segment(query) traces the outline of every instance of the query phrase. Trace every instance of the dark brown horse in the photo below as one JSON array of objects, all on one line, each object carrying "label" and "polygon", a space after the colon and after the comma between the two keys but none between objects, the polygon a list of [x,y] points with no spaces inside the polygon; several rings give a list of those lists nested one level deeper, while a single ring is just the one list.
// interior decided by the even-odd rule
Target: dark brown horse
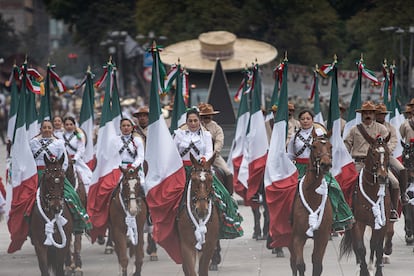
[{"label": "dark brown horse", "polygon": [[403,210],[405,223],[405,240],[407,245],[412,245],[414,242],[414,142],[407,143],[401,142],[403,147],[403,151],[402,155],[403,163],[404,167],[406,168],[408,172],[409,184],[406,192],[409,199],[409,203],[403,206]]},{"label": "dark brown horse", "polygon": [[128,257],[127,250],[129,247],[129,257],[135,256],[135,271],[133,275],[137,276],[141,275],[141,271],[144,255],[143,245],[144,247],[144,225],[146,221],[147,211],[147,207],[144,201],[144,191],[142,187],[138,173],[141,167],[135,168],[125,168],[119,167],[123,174],[119,184],[110,203],[109,216],[109,225],[110,233],[118,259],[118,262],[122,270],[122,276],[127,276]]},{"label": "dark brown horse", "polygon": [[63,154],[59,160],[54,159],[50,160],[45,155],[44,158],[46,168],[43,174],[39,180],[39,186],[36,197],[36,205],[33,210],[30,225],[30,233],[31,241],[35,248],[36,254],[38,258],[39,266],[42,276],[49,275],[49,269],[56,275],[64,275],[64,261],[70,247],[72,228],[72,217],[64,199],[64,184],[65,174],[62,168],[64,158]]},{"label": "dark brown horse", "polygon": [[332,211],[332,207],[328,195],[328,184],[323,178],[332,166],[332,146],[326,137],[317,137],[313,130],[313,140],[309,162],[306,173],[299,183],[299,186],[293,206],[293,211],[292,240],[289,249],[291,254],[290,263],[292,271],[292,275],[296,276],[298,272],[300,276],[305,275],[305,264],[303,256],[303,251],[307,238],[313,238],[314,244],[312,257],[313,271],[312,276],[321,275],[322,271],[322,262],[327,244],[330,236],[333,218]]},{"label": "dark brown horse", "polygon": [[387,146],[390,136],[385,139],[379,136],[377,139],[372,138],[368,141],[370,145],[364,164],[364,168],[360,173],[359,182],[354,193],[353,206],[354,215],[356,222],[351,230],[347,230],[341,242],[340,251],[340,256],[347,255],[353,250],[356,256],[357,264],[359,264],[360,276],[368,276],[370,275],[366,261],[366,249],[364,243],[364,233],[367,225],[372,228],[372,234],[370,242],[370,265],[373,264],[375,254],[376,276],[382,276],[383,258],[383,247],[384,239],[389,221],[390,213],[390,198],[388,186],[389,184],[388,172],[389,162],[389,151]]},{"label": "dark brown horse", "polygon": [[178,214],[177,221],[177,226],[180,242],[182,258],[183,258],[183,271],[186,276],[193,276],[197,275],[195,270],[196,264],[197,254],[199,252],[198,275],[203,276],[208,275],[209,264],[212,257],[218,240],[219,230],[219,220],[218,213],[213,201],[214,188],[213,187],[213,173],[211,167],[214,161],[215,155],[204,164],[199,164],[190,153],[190,158],[192,163],[192,167],[189,182],[188,180],[184,196],[185,208]]},{"label": "dark brown horse", "polygon": [[[75,276],[79,276],[83,275],[82,270],[82,262],[80,252],[81,252],[82,236],[83,233],[74,233],[73,252],[71,252],[71,247],[65,261],[66,270],[66,274],[70,275],[72,272]],[[85,186],[79,174],[75,169],[71,158],[69,158],[69,165],[66,171],[66,177],[72,185],[77,193],[79,197],[83,207],[86,208],[87,200],[87,195]]]}]

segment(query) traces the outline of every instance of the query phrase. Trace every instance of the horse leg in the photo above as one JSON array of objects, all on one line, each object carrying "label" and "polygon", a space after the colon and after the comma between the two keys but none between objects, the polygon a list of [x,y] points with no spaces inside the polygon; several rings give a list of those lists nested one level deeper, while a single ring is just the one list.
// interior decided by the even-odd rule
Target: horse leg
[{"label": "horse leg", "polygon": [[314,276],[319,276],[322,274],[323,266],[322,262],[325,252],[330,236],[330,226],[329,226],[325,229],[320,229],[316,235],[317,235],[314,240],[314,246],[312,256],[313,271],[312,274]]},{"label": "horse leg", "polygon": [[414,242],[414,235],[413,237],[414,229],[414,222],[413,218],[414,216],[413,207],[414,209],[413,205],[409,204],[404,206],[403,207],[404,218],[405,226],[404,225],[405,233],[405,240],[407,245],[412,245]]},{"label": "horse leg", "polygon": [[212,257],[210,267],[209,265],[209,270],[212,271],[217,271],[218,269],[218,264],[222,263],[221,262],[221,249],[220,240],[217,240],[217,243]]},{"label": "horse leg", "polygon": [[138,243],[135,247],[134,245],[135,255],[135,271],[133,275],[134,276],[141,276],[141,272],[143,263],[144,255],[144,237],[143,230],[140,229],[138,233]]},{"label": "horse leg", "polygon": [[357,221],[354,226],[351,230],[354,252],[356,256],[357,264],[359,263],[360,267],[360,276],[370,276],[367,265],[365,257],[366,257],[366,249],[364,244],[364,240],[363,236],[365,231],[365,225],[362,224]]},{"label": "horse leg", "polygon": [[269,210],[266,201],[266,197],[264,193],[264,198],[263,207],[264,209],[263,214],[264,222],[262,234],[263,234],[263,239],[267,239],[268,234],[269,230],[270,217],[269,216]]},{"label": "horse leg", "polygon": [[392,240],[394,233],[394,224],[395,223],[391,222],[386,225],[385,241],[384,246],[383,252],[384,250],[384,255],[383,262],[387,264],[391,263],[390,262],[390,256],[392,253]]},{"label": "horse leg", "polygon": [[72,275],[72,255],[71,246],[69,246],[69,248],[66,254],[65,259],[65,275],[68,276]]},{"label": "horse leg", "polygon": [[108,227],[108,236],[106,245],[104,253],[107,254],[112,254],[114,249],[113,242],[112,234],[111,233],[112,231],[110,227]]},{"label": "horse leg", "polygon": [[296,258],[296,256],[293,248],[293,244],[290,244],[288,247],[288,249],[290,253],[290,265],[292,272],[292,276],[297,276]]},{"label": "horse leg", "polygon": [[371,242],[371,246],[375,246],[370,250],[374,250],[376,255],[376,269],[375,276],[381,276],[383,275],[382,271],[383,263],[383,245],[385,233],[386,229],[382,228],[384,229],[377,230],[373,230],[372,233]]},{"label": "horse leg", "polygon": [[193,244],[189,242],[185,243],[181,243],[181,250],[183,262],[182,266],[185,276],[195,276],[197,275],[195,271],[196,257],[196,249],[195,249]]},{"label": "horse leg", "polygon": [[148,232],[147,237],[147,246],[146,251],[149,256],[150,254],[150,261],[158,261],[157,250],[156,244],[153,238],[151,233]]},{"label": "horse leg", "polygon": [[47,248],[44,246],[35,245],[35,249],[38,260],[39,267],[41,272],[41,276],[49,276],[48,266],[47,261]]},{"label": "horse leg", "polygon": [[[121,275],[123,276],[127,276],[128,259],[127,252],[127,243],[125,234],[119,234],[115,236],[115,233],[113,238],[112,236],[112,238],[115,244],[114,249],[116,253],[118,260],[119,265],[121,269]],[[117,232],[122,233],[121,229]],[[112,232],[111,230],[111,236],[113,233]]]},{"label": "horse leg", "polygon": [[208,276],[209,267],[210,261],[211,260],[214,253],[219,240],[216,241],[218,242],[214,242],[214,240],[206,240],[206,242],[203,246],[203,247],[199,261],[199,276]]},{"label": "horse leg", "polygon": [[77,233],[79,234],[75,234],[74,245],[74,252],[73,256],[75,268],[75,276],[80,276],[83,274],[82,271],[82,262],[80,253],[81,251],[82,233]]},{"label": "horse leg", "polygon": [[251,207],[254,217],[254,232],[252,238],[257,240],[260,238],[261,234],[260,220],[260,216],[261,216],[259,207]]},{"label": "horse leg", "polygon": [[306,238],[303,235],[299,236],[294,234],[292,242],[293,249],[296,259],[296,263],[293,265],[295,265],[298,272],[299,272],[299,276],[304,276],[306,267],[304,262],[303,253],[304,246],[306,242]]}]

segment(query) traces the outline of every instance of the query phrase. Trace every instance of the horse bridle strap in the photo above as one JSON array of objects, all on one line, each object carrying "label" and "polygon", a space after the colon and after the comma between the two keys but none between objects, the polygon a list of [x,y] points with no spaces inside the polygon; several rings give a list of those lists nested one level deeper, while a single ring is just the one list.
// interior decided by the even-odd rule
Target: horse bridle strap
[{"label": "horse bridle strap", "polygon": [[41,139],[40,141],[39,139],[40,145],[41,143],[41,148],[33,155],[35,159],[44,151],[48,154],[49,157],[53,156],[53,155],[49,149],[48,150],[48,146],[52,144],[53,142],[53,140],[51,139],[46,140],[46,141]]},{"label": "horse bridle strap", "polygon": [[[137,155],[137,147],[134,142],[133,139],[132,135],[127,139],[125,140],[122,136],[123,145],[121,149],[119,150],[119,154],[121,154],[126,150],[132,158],[135,158]],[[134,150],[134,152],[133,153],[129,147],[130,142],[131,143],[132,143]]]},{"label": "horse bridle strap", "polygon": [[73,138],[74,136],[75,138],[75,134],[73,133],[68,137],[70,138],[66,138],[66,137],[64,134],[63,137],[65,141],[65,146],[69,147],[72,150],[76,152],[77,151],[77,147],[76,149],[72,144],[71,146],[70,142]]},{"label": "horse bridle strap", "polygon": [[180,154],[181,157],[185,156],[192,148],[197,155],[201,154],[200,153],[200,150],[197,148],[193,142],[191,142],[187,148],[183,150]]}]

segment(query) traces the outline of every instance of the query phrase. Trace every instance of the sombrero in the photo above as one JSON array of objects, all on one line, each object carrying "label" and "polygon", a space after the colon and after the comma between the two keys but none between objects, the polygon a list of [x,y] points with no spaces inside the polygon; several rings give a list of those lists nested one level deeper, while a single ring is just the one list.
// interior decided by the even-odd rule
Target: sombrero
[{"label": "sombrero", "polygon": [[121,106],[128,106],[136,103],[136,99],[132,98],[127,98],[121,101]]},{"label": "sombrero", "polygon": [[207,115],[214,115],[220,113],[219,111],[215,111],[212,105],[207,103],[200,103],[198,106],[200,112],[199,113],[200,116]]},{"label": "sombrero", "polygon": [[411,106],[409,107],[414,106],[414,98],[412,99],[411,99],[409,103],[408,102],[407,106]]},{"label": "sombrero", "polygon": [[220,59],[222,67],[224,71],[238,71],[244,69],[246,65],[249,65],[256,60],[258,64],[266,64],[274,60],[277,56],[277,52],[276,48],[264,42],[248,39],[237,38],[236,35],[226,31],[214,31],[203,33],[196,39],[180,42],[169,46],[159,53],[163,63],[170,65],[176,63],[179,58],[181,63],[188,71],[209,72],[215,70],[216,60]]},{"label": "sombrero", "polygon": [[149,114],[149,108],[146,106],[142,106],[144,107],[140,107],[137,112],[133,113],[133,116],[136,117],[140,114],[145,113]]},{"label": "sombrero", "polygon": [[360,113],[364,111],[375,111],[377,110],[375,104],[370,101],[367,101],[362,104],[361,108],[355,111]]},{"label": "sombrero", "polygon": [[376,107],[376,113],[379,114],[387,114],[391,112],[386,110],[388,109],[387,108],[384,103],[379,103],[381,104],[377,104]]},{"label": "sombrero", "polygon": [[288,103],[288,110],[295,110],[295,107],[293,103]]}]

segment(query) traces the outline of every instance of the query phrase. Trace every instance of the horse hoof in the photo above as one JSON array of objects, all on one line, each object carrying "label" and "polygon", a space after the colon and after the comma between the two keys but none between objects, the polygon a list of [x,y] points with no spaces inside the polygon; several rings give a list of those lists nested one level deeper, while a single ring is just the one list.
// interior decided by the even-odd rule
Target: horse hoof
[{"label": "horse hoof", "polygon": [[209,271],[218,271],[218,265],[216,264],[210,264],[209,269]]},{"label": "horse hoof", "polygon": [[390,260],[390,256],[388,254],[384,254],[383,259],[383,263],[386,264],[390,264],[391,263]]},{"label": "horse hoof", "polygon": [[104,253],[107,254],[113,254],[113,247],[107,246],[105,249]]},{"label": "horse hoof", "polygon": [[414,242],[414,236],[412,235],[405,235],[406,246],[407,245],[412,245]]},{"label": "horse hoof", "polygon": [[158,261],[158,256],[156,255],[151,255],[150,257],[150,261]]},{"label": "horse hoof", "polygon": [[105,243],[105,238],[102,236],[98,236],[97,241],[98,244],[100,245],[104,245]]}]

